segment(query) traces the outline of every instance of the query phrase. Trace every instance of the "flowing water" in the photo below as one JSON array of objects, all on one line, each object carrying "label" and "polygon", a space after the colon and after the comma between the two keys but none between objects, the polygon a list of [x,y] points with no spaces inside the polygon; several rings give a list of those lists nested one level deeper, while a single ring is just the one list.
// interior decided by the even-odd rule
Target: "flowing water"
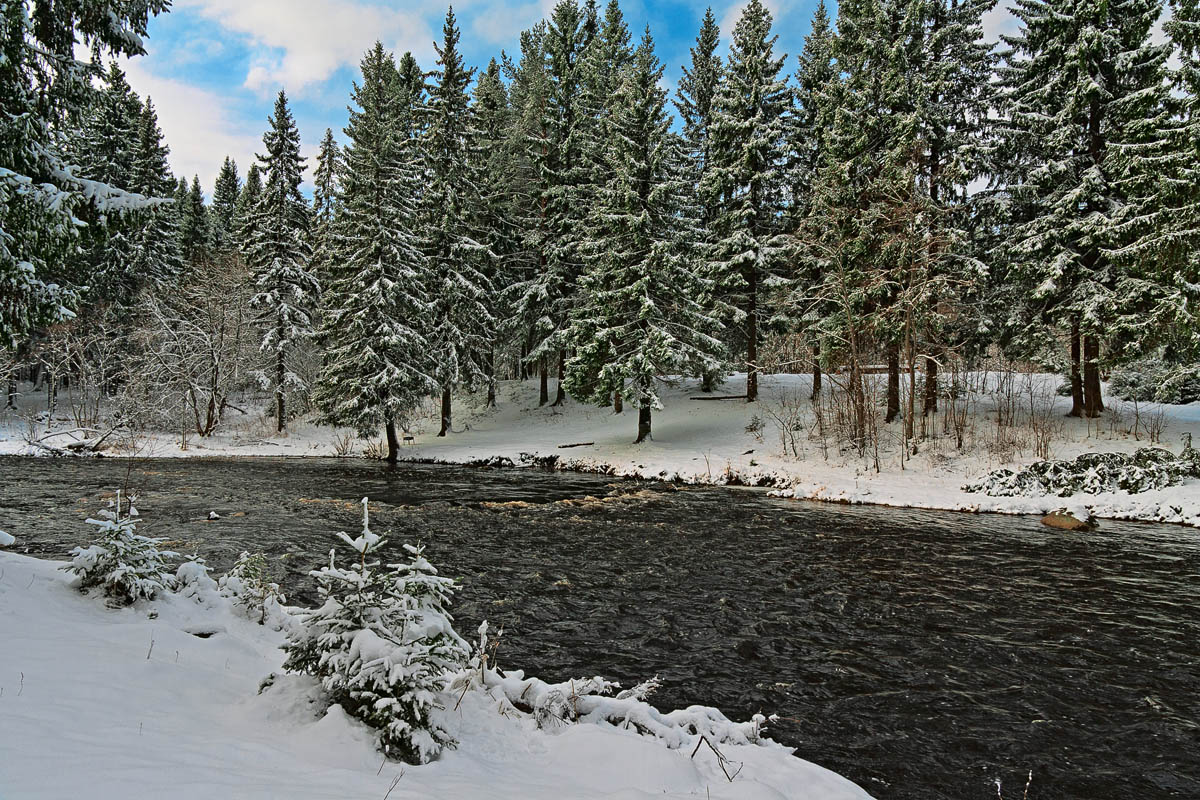
[{"label": "flowing water", "polygon": [[329,460],[102,460],[0,458],[0,527],[19,537],[18,549],[56,558],[91,535],[82,520],[119,486],[136,490],[146,534],[169,537],[224,569],[245,549],[267,552],[294,602],[315,597],[307,571],[326,559],[336,530],[357,530],[359,497],[371,496],[374,530],[390,534],[390,548],[420,539],[433,563],[463,584],[454,608],[462,630],[470,632],[482,618],[504,629],[498,664],[554,680],[598,674],[630,683],[657,674],[664,680],[659,705],[713,704],[738,719],[760,710],[782,716],[772,734],[806,758],[853,778],[879,799],[995,799],[1000,778],[1005,798],[1020,798],[1031,769],[1030,799],[1131,800],[1200,796],[1200,532],[1180,527],[1105,522],[1098,532],[1072,535],[1042,527],[1036,519],[808,504],[770,499],[760,492],[632,482],[587,475]]}]

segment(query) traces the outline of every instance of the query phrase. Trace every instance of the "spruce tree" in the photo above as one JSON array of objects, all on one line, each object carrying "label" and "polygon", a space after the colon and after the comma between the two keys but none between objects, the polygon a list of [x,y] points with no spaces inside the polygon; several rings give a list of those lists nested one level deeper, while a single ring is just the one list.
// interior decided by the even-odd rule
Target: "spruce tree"
[{"label": "spruce tree", "polygon": [[[814,212],[813,194],[827,150],[827,135],[832,123],[831,93],[836,84],[838,73],[834,58],[834,37],[824,0],[820,0],[813,16],[810,31],[798,60],[793,97],[794,106],[788,127],[788,180],[790,185],[789,228],[802,238],[804,226]],[[818,266],[820,262],[806,250],[795,259],[795,269],[791,276],[801,287],[815,284],[819,279]],[[822,387],[821,354],[819,343],[813,342],[812,398],[818,397]]]},{"label": "spruce tree", "polygon": [[227,252],[233,248],[235,239],[235,220],[241,187],[241,183],[235,160],[226,156],[215,181],[209,218],[210,226],[210,246],[213,252],[220,253]]},{"label": "spruce tree", "polygon": [[1137,177],[1153,170],[1138,157],[1161,135],[1165,100],[1163,67],[1167,48],[1150,43],[1150,30],[1162,12],[1162,0],[1113,0],[1103,3],[1082,3],[1071,0],[1026,0],[1014,11],[1022,27],[1017,35],[1003,38],[1009,49],[1001,76],[1004,88],[1008,167],[1014,222],[1007,253],[1011,276],[1022,288],[1010,334],[1028,354],[1046,357],[1056,349],[1057,333],[1065,333],[1070,343],[1069,369],[1074,416],[1098,416],[1103,410],[1100,376],[1105,347],[1129,332],[1121,329],[1136,322],[1137,309],[1127,305],[1129,281],[1138,277],[1138,264],[1124,262],[1119,252],[1137,252],[1137,239],[1148,234],[1120,221],[1121,212],[1139,191]]},{"label": "spruce tree", "polygon": [[343,167],[342,154],[331,129],[327,129],[321,143],[317,158],[317,164],[314,174],[314,193],[311,232],[312,272],[323,286],[331,285],[336,262],[335,239],[335,225],[338,215],[340,199],[341,175]]},{"label": "spruce tree", "polygon": [[514,267],[521,251],[521,235],[517,225],[520,172],[518,155],[513,136],[516,120],[498,64],[493,58],[476,83],[473,95],[473,114],[478,131],[478,144],[473,153],[473,171],[479,186],[477,217],[482,242],[494,256],[488,260],[489,271],[485,275],[492,288],[488,301],[489,312],[493,319],[493,340],[487,347],[484,356],[484,367],[487,384],[487,407],[496,406],[496,360],[503,323],[500,319],[503,289],[512,284],[519,273]]},{"label": "spruce tree", "polygon": [[355,84],[346,137],[340,216],[335,224],[339,269],[325,295],[325,313],[321,337],[327,345],[315,397],[329,423],[354,427],[365,438],[382,424],[387,431],[388,460],[396,461],[399,443],[396,425],[406,423],[426,395],[439,387],[431,375],[427,330],[430,310],[421,280],[425,268],[416,227],[417,221],[414,199],[421,176],[407,152],[411,145],[397,88],[401,85],[394,60],[377,41],[361,63],[362,81]]},{"label": "spruce tree", "polygon": [[251,307],[259,313],[259,323],[264,335],[259,348],[271,361],[270,386],[274,394],[277,432],[286,431],[286,397],[289,390],[303,387],[303,382],[291,367],[296,348],[313,335],[312,313],[319,300],[320,286],[310,270],[311,251],[308,243],[309,207],[300,192],[305,160],[300,154],[300,137],[287,102],[286,94],[281,90],[276,100],[268,131],[263,136],[266,154],[257,156],[265,175],[261,197],[252,211],[254,231],[246,246],[246,258],[257,293],[251,298]]},{"label": "spruce tree", "polygon": [[[712,166],[712,132],[715,109],[714,102],[722,77],[723,68],[718,50],[720,31],[710,6],[705,12],[695,45],[691,50],[690,67],[684,66],[674,103],[682,122],[688,173],[692,186],[697,187],[698,221],[697,238],[692,253],[702,272],[708,273],[707,255],[714,242],[713,232],[719,212],[719,198],[698,192]],[[701,375],[701,390],[707,392],[713,391],[722,377],[719,370],[709,370]]]},{"label": "spruce tree", "polygon": [[[528,111],[537,117],[533,127],[530,153],[540,178],[533,206],[539,210],[535,228],[530,230],[530,247],[537,255],[538,265],[532,277],[520,286],[515,312],[530,332],[531,345],[525,359],[538,364],[543,388],[548,370],[556,367],[560,379],[554,405],[562,404],[566,394],[562,381],[566,355],[564,333],[582,265],[579,250],[586,221],[586,188],[590,178],[584,151],[588,124],[580,99],[583,82],[581,62],[587,43],[586,16],[574,0],[560,0],[554,9],[542,40],[545,58],[544,97]],[[542,403],[547,399],[543,390]]]},{"label": "spruce tree", "polygon": [[592,225],[596,237],[586,250],[590,269],[582,276],[580,298],[572,312],[569,338],[574,354],[567,362],[566,387],[574,396],[607,406],[614,394],[630,399],[639,410],[637,443],[651,437],[651,410],[661,407],[657,383],[669,377],[714,367],[719,361],[721,345],[711,334],[717,326],[697,301],[705,287],[686,255],[687,228],[681,213],[687,209],[683,155],[678,139],[671,133],[665,93],[658,84],[664,70],[655,54],[648,27],[616,92],[603,130],[609,146],[604,150],[607,183],[599,190]]},{"label": "spruce tree", "polygon": [[176,194],[176,183],[171,174],[167,160],[169,149],[164,142],[151,99],[147,97],[142,107],[132,171],[131,190],[150,198],[158,198],[157,202],[149,205],[135,220],[136,231],[131,237],[132,273],[135,287],[166,285],[177,279],[183,272],[183,259],[179,234],[180,202],[168,202]]},{"label": "spruce tree", "polygon": [[[208,211],[204,203],[203,191],[199,181],[198,176],[194,176],[191,184],[177,201],[181,204],[179,209],[180,229],[180,240],[183,257],[186,263],[193,265],[207,259],[210,234]],[[180,186],[185,187],[185,182],[181,179]]]},{"label": "spruce tree", "polygon": [[702,198],[717,209],[710,260],[718,291],[725,292],[738,307],[745,347],[747,401],[754,402],[758,395],[758,354],[767,293],[784,282],[781,269],[786,247],[779,219],[783,209],[785,117],[789,96],[785,81],[778,77],[787,56],[775,57],[773,51],[777,37],[771,34],[772,16],[760,0],[750,0],[735,28],[723,80],[714,101],[715,112],[710,134],[712,165],[701,181]]},{"label": "spruce tree", "polygon": [[441,391],[441,422],[438,436],[446,436],[452,424],[452,391],[461,384],[472,388],[487,375],[487,357],[494,325],[487,302],[492,290],[487,277],[489,263],[493,258],[479,225],[481,195],[475,169],[478,138],[467,93],[474,71],[465,67],[458,46],[460,34],[452,10],[446,13],[441,44],[435,43],[438,69],[433,71],[421,148],[428,164],[422,212],[422,248],[425,254],[426,290],[431,303],[431,326],[428,336],[435,377]]},{"label": "spruce tree", "polygon": [[33,6],[24,2],[7,2],[0,6],[0,162],[0,335],[0,346],[15,346],[37,326],[68,318],[78,297],[66,280],[71,262],[77,258],[77,211],[89,201],[102,213],[109,210],[110,187],[99,183],[85,188],[69,168],[54,128],[55,123],[78,124],[95,70],[75,57],[76,46],[97,55],[134,56],[144,53],[143,41],[149,18],[168,9],[167,0],[143,0],[137,3],[97,0],[82,7],[75,3],[40,3]]}]

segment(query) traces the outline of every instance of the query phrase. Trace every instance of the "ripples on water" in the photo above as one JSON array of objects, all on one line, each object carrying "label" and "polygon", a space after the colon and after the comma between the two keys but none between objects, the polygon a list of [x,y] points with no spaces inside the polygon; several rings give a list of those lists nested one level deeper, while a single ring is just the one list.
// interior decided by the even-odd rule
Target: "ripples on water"
[{"label": "ripples on water", "polygon": [[664,679],[659,705],[711,704],[739,718],[759,710],[784,716],[772,734],[806,758],[846,775],[880,798],[968,800],[996,797],[995,778],[1003,780],[1006,798],[1020,797],[1028,770],[1035,772],[1029,798],[1121,799],[1200,798],[1200,533],[1192,529],[1106,522],[1099,532],[1083,535],[1051,531],[1032,519],[794,503],[734,489],[683,489],[574,474],[420,466],[387,467],[362,461],[258,459],[254,460],[116,461],[0,458],[0,525],[36,554],[58,557],[91,534],[81,519],[97,509],[100,495],[126,483],[138,491],[145,532],[187,542],[221,570],[245,548],[270,554],[294,599],[313,599],[312,569],[334,543],[329,533],[357,528],[357,498],[371,496],[376,531],[391,533],[391,548],[420,538],[443,573],[463,581],[455,608],[462,629],[471,630],[483,618],[505,629],[498,662],[550,679],[599,673],[629,683],[657,673]]}]

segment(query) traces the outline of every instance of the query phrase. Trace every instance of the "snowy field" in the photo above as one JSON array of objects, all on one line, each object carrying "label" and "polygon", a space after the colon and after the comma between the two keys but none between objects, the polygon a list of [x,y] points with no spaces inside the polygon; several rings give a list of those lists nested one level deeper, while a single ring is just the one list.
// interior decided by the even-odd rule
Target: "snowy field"
[{"label": "snowy field", "polygon": [[281,634],[247,620],[228,605],[210,598],[208,608],[175,594],[113,610],[100,596],[81,596],[58,564],[0,551],[0,796],[6,800],[77,798],[288,798],[392,798],[555,800],[562,798],[741,798],[747,800],[864,800],[869,795],[840,776],[792,756],[780,745],[723,745],[720,752],[741,768],[731,783],[709,750],[668,749],[660,742],[609,725],[577,724],[551,732],[537,729],[531,720],[502,714],[498,702],[481,691],[468,692],[458,710],[447,711],[448,728],[460,744],[432,764],[414,767],[381,759],[369,730],[335,706],[323,714],[315,704],[312,679],[288,676],[259,695],[259,683],[282,665]]},{"label": "snowy field", "polygon": [[[881,427],[879,467],[852,452],[840,452],[831,440],[824,447],[813,430],[808,375],[765,375],[760,402],[704,400],[692,381],[663,391],[664,409],[653,414],[653,441],[635,445],[637,413],[628,406],[622,414],[567,399],[563,407],[538,407],[536,382],[506,382],[500,386],[498,409],[484,410],[481,395],[457,397],[453,433],[439,440],[433,412],[411,426],[413,439],[401,449],[401,458],[463,464],[503,458],[519,465],[557,458],[556,468],[602,471],[616,475],[697,483],[769,485],[781,496],[825,501],[984,512],[1043,514],[1063,507],[1098,517],[1171,522],[1200,527],[1200,480],[1137,494],[1118,492],[1068,497],[995,497],[962,491],[961,486],[995,468],[1018,468],[1036,460],[1031,432],[1018,427],[999,432],[995,422],[997,398],[991,394],[972,397],[962,453],[937,422],[938,437],[919,444],[917,455],[901,462],[900,423]],[[1137,409],[1112,397],[1104,417],[1091,421],[1064,417],[1070,400],[1052,395],[1058,376],[1037,374],[1026,380],[1047,411],[1049,455],[1067,460],[1083,453],[1130,452],[1150,444],[1146,428],[1159,428],[1163,447],[1179,453],[1182,434],[1191,434],[1200,442],[1200,402],[1182,406],[1143,404]],[[179,434],[139,434],[113,454],[164,457],[195,456],[325,456],[363,453],[368,444],[341,431],[299,422],[287,436],[273,436],[268,419],[232,420],[218,435],[201,440],[192,435],[181,448]],[[44,435],[44,423],[30,423],[30,413],[0,415],[0,453],[38,453],[27,439]],[[786,453],[783,432],[775,418],[788,404],[797,407],[805,432]],[[716,394],[742,393],[744,376],[734,375]],[[73,423],[60,418],[52,429],[69,430]],[[1136,437],[1130,432],[1136,420],[1140,427]],[[60,443],[71,440],[66,433],[55,440]]]}]

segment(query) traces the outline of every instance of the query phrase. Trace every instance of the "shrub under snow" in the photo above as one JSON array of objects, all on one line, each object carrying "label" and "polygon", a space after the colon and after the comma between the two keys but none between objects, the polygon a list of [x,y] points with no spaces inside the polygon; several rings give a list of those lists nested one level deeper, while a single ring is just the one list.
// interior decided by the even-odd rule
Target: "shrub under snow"
[{"label": "shrub under snow", "polygon": [[1189,478],[1200,478],[1200,452],[1191,446],[1190,436],[1186,436],[1183,452],[1178,457],[1163,448],[1143,447],[1131,455],[1122,453],[1085,453],[1070,461],[1039,461],[1017,472],[1006,469],[993,470],[980,480],[963,486],[965,492],[979,492],[993,496],[1040,496],[1051,495],[1064,497],[1079,493],[1096,494],[1120,490],[1130,493],[1138,493],[1178,484]]},{"label": "shrub under snow", "polygon": [[286,600],[278,584],[270,580],[266,556],[261,553],[251,553],[243,551],[234,566],[217,581],[221,594],[232,599],[235,605],[244,610],[246,615],[264,625],[269,616],[278,617]]},{"label": "shrub under snow", "polygon": [[140,520],[137,510],[130,504],[124,518],[121,514],[121,498],[118,492],[115,511],[105,509],[99,513],[100,519],[87,518],[86,523],[97,526],[99,540],[86,547],[76,547],[70,552],[74,559],[62,568],[80,576],[82,589],[102,585],[106,594],[127,603],[133,603],[140,599],[151,599],[160,592],[172,588],[175,582],[175,571],[168,563],[168,559],[180,557],[177,552],[158,549],[166,540],[147,537],[136,533],[136,526]]},{"label": "shrub under snow", "polygon": [[332,702],[379,731],[379,745],[386,755],[414,763],[426,763],[455,742],[434,715],[448,680],[466,661],[469,648],[452,628],[452,619],[447,609],[454,586],[453,580],[439,576],[418,547],[404,546],[412,560],[382,568],[372,557],[386,541],[368,528],[367,499],[363,499],[363,530],[356,539],[340,532],[336,536],[356,553],[356,562],[345,568],[338,566],[332,549],[329,565],[312,573],[317,579],[323,604],[315,610],[300,613],[284,647],[287,654],[284,668],[318,677]]}]

